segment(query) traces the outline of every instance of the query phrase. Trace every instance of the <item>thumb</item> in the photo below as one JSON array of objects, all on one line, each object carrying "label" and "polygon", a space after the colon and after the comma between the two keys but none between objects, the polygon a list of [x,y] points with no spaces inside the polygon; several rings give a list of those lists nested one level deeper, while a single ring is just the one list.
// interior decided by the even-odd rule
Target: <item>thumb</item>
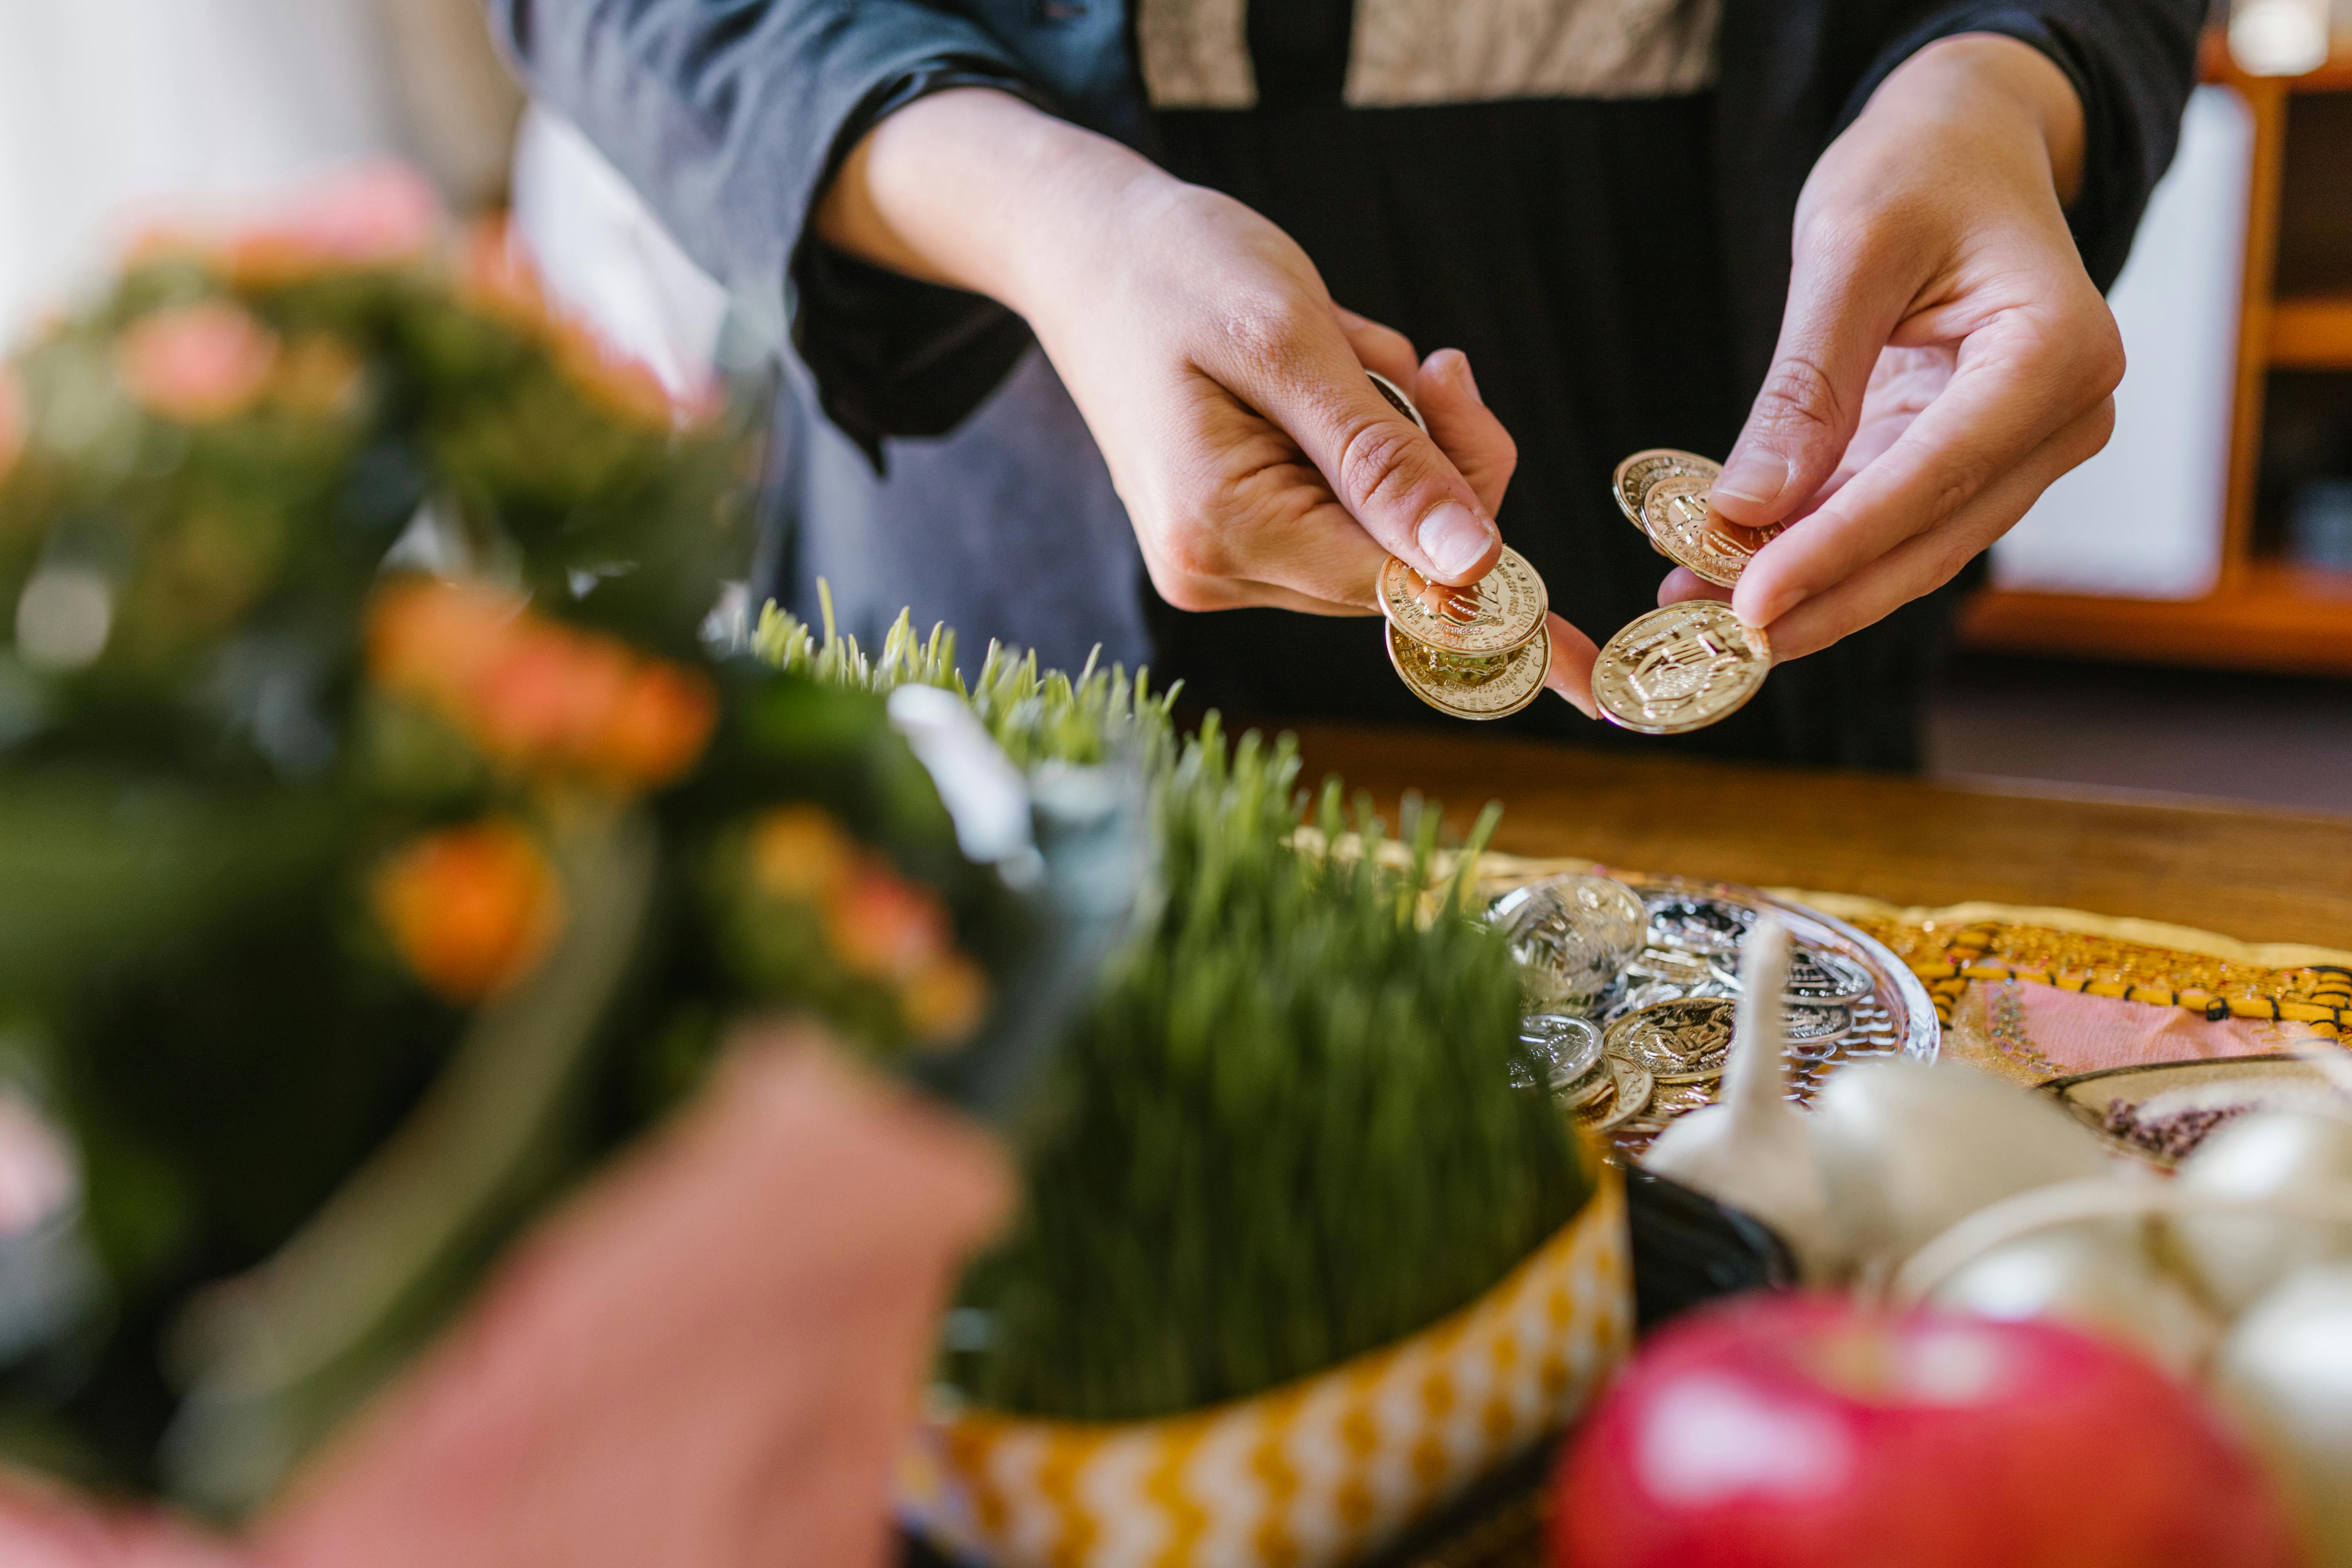
[{"label": "thumb", "polygon": [[1386,400],[1367,375],[1336,321],[1326,311],[1321,321],[1304,322],[1286,351],[1236,365],[1225,384],[1285,431],[1319,471],[1342,506],[1383,549],[1433,580],[1457,585],[1478,580],[1500,554],[1500,537],[1490,510],[1433,438]]},{"label": "thumb", "polygon": [[1873,367],[1901,318],[1909,293],[1887,289],[1887,269],[1864,268],[1860,258],[1824,246],[1799,244],[1784,320],[1771,366],[1711,496],[1716,510],[1733,522],[1755,528],[1784,520],[1832,478],[1855,432]]}]

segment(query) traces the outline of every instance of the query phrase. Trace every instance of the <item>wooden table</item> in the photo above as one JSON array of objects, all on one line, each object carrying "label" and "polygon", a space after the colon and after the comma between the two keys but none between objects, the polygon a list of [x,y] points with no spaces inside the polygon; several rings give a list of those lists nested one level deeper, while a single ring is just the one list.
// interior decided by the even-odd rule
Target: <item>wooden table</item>
[{"label": "wooden table", "polygon": [[1528,856],[1581,856],[1625,868],[1869,895],[1901,904],[1940,905],[1973,900],[2046,905],[2175,922],[2252,942],[2299,942],[2352,949],[2352,820],[2108,794],[1706,763],[1632,752],[1583,751],[1472,732],[1391,731],[1309,726],[1299,731],[1309,784],[1333,770],[1381,800],[1392,825],[1394,798],[1408,787],[1445,803],[1447,822],[1460,831],[1489,798],[1507,808],[1494,847]]}]

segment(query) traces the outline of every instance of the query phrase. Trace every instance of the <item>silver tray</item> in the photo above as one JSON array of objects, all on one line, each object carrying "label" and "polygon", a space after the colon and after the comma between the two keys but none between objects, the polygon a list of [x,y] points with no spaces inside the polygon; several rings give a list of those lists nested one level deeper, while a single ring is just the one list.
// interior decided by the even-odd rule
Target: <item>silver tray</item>
[{"label": "silver tray", "polygon": [[[1830,1076],[1848,1061],[1901,1057],[1932,1062],[1939,1053],[1941,1034],[1932,1000],[1923,983],[1885,946],[1853,926],[1824,912],[1740,885],[1683,878],[1620,874],[1595,868],[1595,874],[1613,876],[1649,903],[1677,896],[1712,899],[1754,910],[1774,911],[1800,944],[1850,959],[1869,975],[1874,986],[1871,995],[1853,1004],[1853,1026],[1844,1037],[1816,1048],[1793,1047],[1789,1056],[1790,1100],[1809,1104]],[[1608,1135],[1622,1158],[1636,1159],[1668,1120],[1705,1101],[1699,1094],[1711,1086],[1699,1086],[1700,1090],[1629,1121]],[[1482,883],[1481,891],[1489,899],[1539,878],[1518,874]]]}]

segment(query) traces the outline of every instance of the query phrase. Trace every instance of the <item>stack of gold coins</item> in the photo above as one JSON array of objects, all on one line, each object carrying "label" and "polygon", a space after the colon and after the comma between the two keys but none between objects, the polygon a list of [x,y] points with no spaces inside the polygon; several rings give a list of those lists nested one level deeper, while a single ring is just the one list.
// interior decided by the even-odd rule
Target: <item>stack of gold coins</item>
[{"label": "stack of gold coins", "polygon": [[[1602,717],[1622,727],[1648,734],[1680,734],[1717,722],[1742,706],[1759,689],[1773,660],[1765,631],[1743,625],[1727,604],[1694,599],[1649,612],[1624,627],[1601,649],[1593,672],[1593,696]],[[1780,529],[1747,530],[1713,514],[1708,500],[1720,466],[1694,453],[1653,448],[1634,454],[1619,464],[1612,477],[1612,493],[1621,510],[1649,537],[1654,549],[1716,586],[1734,587],[1746,564]]]},{"label": "stack of gold coins", "polygon": [[1507,547],[1494,568],[1474,586],[1454,587],[1433,582],[1396,557],[1387,560],[1380,575],[1379,591],[1390,660],[1408,688],[1432,706],[1458,718],[1491,721],[1522,710],[1542,690],[1551,648],[1547,632],[1548,595],[1543,582],[1521,555]]},{"label": "stack of gold coins", "polygon": [[[1507,547],[1496,565],[1475,584],[1459,587],[1435,583],[1396,557],[1385,562],[1377,584],[1391,663],[1409,689],[1431,706],[1459,719],[1495,720],[1524,709],[1540,693],[1549,664],[1548,592],[1541,579],[1523,556]],[[1426,432],[1426,423],[1403,392],[1377,373],[1366,373],[1385,398]]]}]

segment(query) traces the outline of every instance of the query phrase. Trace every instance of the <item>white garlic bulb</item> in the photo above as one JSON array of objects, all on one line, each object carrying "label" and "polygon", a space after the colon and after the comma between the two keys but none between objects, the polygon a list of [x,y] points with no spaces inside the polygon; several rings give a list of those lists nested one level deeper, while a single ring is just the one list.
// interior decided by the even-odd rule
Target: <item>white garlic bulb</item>
[{"label": "white garlic bulb", "polygon": [[2332,1568],[2352,1568],[2352,1264],[2337,1263],[2301,1271],[2263,1297],[2240,1320],[2216,1356],[2212,1386],[2264,1450],[2299,1514],[2318,1562]]},{"label": "white garlic bulb", "polygon": [[1807,1279],[1820,1279],[1833,1271],[1820,1174],[1812,1158],[1806,1116],[1786,1100],[1782,1009],[1753,999],[1778,997],[1785,988],[1791,954],[1787,928],[1768,914],[1759,920],[1743,944],[1741,975],[1743,1001],[1738,1007],[1721,1102],[1696,1110],[1669,1123],[1642,1160],[1647,1168],[1760,1218],[1786,1241]]},{"label": "white garlic bulb", "polygon": [[2030,1188],[2100,1175],[2109,1160],[2096,1136],[2039,1095],[1959,1064],[1897,1061],[1859,1063],[1829,1079],[1812,1115],[1812,1142],[1828,1206],[1832,1247],[1867,1278],[1883,1278],[1922,1245],[1978,1209]]},{"label": "white garlic bulb", "polygon": [[2221,1327],[2180,1282],[2157,1267],[2136,1230],[2112,1222],[2089,1222],[2029,1235],[1985,1252],[1948,1277],[1929,1298],[1937,1304],[2004,1321],[2050,1319],[2132,1345],[2178,1376],[2190,1377],[2201,1369],[2221,1335]]},{"label": "white garlic bulb", "polygon": [[[2276,1110],[2250,1112],[2218,1128],[2179,1166],[2177,1180],[2187,1192],[2259,1199],[2334,1189],[2352,1193],[2352,1121],[2312,1110]],[[2281,1214],[2242,1213],[2205,1215],[2183,1214],[2174,1223],[2181,1244],[2210,1296],[2234,1315],[2298,1269],[2333,1258],[2352,1257],[2352,1226]]]}]

